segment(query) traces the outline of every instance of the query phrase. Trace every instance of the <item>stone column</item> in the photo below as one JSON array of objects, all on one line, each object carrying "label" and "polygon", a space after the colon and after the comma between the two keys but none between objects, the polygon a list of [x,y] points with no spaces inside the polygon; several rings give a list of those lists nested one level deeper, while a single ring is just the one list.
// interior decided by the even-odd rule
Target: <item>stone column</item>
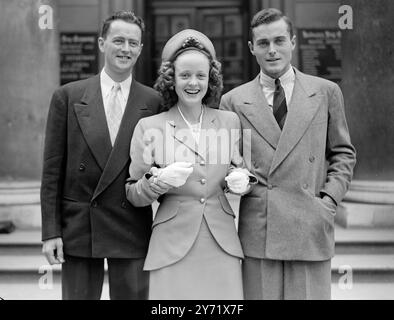
[{"label": "stone column", "polygon": [[[42,156],[45,122],[50,99],[53,92],[59,84],[59,63],[58,36],[56,28],[56,0],[19,0],[17,1],[2,1],[0,13],[0,38],[2,42],[2,47],[0,51],[0,147],[0,220],[13,220],[16,224],[28,225],[30,216],[33,225],[39,225],[39,199],[38,194],[42,163]],[[51,26],[53,21],[52,29],[43,29]],[[49,15],[54,14],[52,21]]]},{"label": "stone column", "polygon": [[337,221],[345,226],[376,226],[383,227],[394,226],[394,54],[394,2],[387,0],[372,1],[368,0],[348,0],[343,3],[351,6],[353,10],[353,30],[343,30],[342,46],[343,50],[343,77],[342,86],[345,98],[347,118],[352,140],[357,150],[357,163],[353,182],[344,202],[344,210],[339,212]]}]

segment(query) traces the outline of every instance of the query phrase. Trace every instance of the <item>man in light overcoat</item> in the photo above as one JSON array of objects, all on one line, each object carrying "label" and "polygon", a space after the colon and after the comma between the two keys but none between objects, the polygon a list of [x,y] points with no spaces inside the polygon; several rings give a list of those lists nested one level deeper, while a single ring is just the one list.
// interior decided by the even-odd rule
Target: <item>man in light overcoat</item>
[{"label": "man in light overcoat", "polygon": [[265,9],[255,15],[251,23],[252,38],[248,45],[262,70],[255,79],[234,89],[222,97],[220,108],[236,112],[240,117],[243,131],[251,133],[244,136],[242,148],[244,159],[258,179],[258,183],[251,192],[240,199],[239,232],[244,253],[243,274],[245,299],[331,299],[331,259],[334,254],[334,218],[337,208],[349,187],[355,164],[355,150],[351,143],[345,116],[343,96],[338,85],[330,81],[303,73],[291,66],[292,53],[295,48],[295,38],[291,21],[277,9]]}]

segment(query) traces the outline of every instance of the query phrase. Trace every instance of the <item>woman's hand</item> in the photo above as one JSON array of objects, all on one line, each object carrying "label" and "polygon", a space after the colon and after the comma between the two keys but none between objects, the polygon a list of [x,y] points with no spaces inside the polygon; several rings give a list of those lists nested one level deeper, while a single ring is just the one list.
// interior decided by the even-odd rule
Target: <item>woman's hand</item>
[{"label": "woman's hand", "polygon": [[164,168],[160,168],[151,173],[156,176],[158,181],[165,183],[173,187],[179,187],[185,184],[187,179],[193,171],[192,163],[184,162],[176,162],[171,164]]}]

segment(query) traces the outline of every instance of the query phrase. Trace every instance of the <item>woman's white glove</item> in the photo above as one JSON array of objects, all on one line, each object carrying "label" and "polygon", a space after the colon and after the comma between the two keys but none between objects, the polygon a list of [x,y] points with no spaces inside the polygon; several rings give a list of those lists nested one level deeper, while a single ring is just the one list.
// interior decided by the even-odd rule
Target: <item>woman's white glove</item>
[{"label": "woman's white glove", "polygon": [[230,191],[237,194],[242,194],[246,192],[248,190],[249,186],[249,177],[247,173],[246,173],[244,169],[234,169],[229,175],[225,177],[225,180]]},{"label": "woman's white glove", "polygon": [[187,179],[193,171],[192,163],[186,162],[176,162],[171,164],[164,168],[152,168],[151,172],[158,180],[174,187],[179,187],[185,184]]}]

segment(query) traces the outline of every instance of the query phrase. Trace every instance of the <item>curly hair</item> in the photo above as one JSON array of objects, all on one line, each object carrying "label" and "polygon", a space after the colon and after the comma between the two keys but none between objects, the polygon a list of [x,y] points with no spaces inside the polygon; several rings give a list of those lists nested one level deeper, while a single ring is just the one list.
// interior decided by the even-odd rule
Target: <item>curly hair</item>
[{"label": "curly hair", "polygon": [[[161,64],[158,73],[158,77],[154,85],[154,89],[158,91],[163,98],[163,103],[164,111],[168,110],[178,102],[178,96],[175,90],[175,76],[174,61],[166,61]],[[202,103],[209,107],[218,109],[220,99],[223,88],[223,82],[221,70],[221,63],[214,59],[209,58],[210,63],[210,67],[207,93],[202,100]]]}]

